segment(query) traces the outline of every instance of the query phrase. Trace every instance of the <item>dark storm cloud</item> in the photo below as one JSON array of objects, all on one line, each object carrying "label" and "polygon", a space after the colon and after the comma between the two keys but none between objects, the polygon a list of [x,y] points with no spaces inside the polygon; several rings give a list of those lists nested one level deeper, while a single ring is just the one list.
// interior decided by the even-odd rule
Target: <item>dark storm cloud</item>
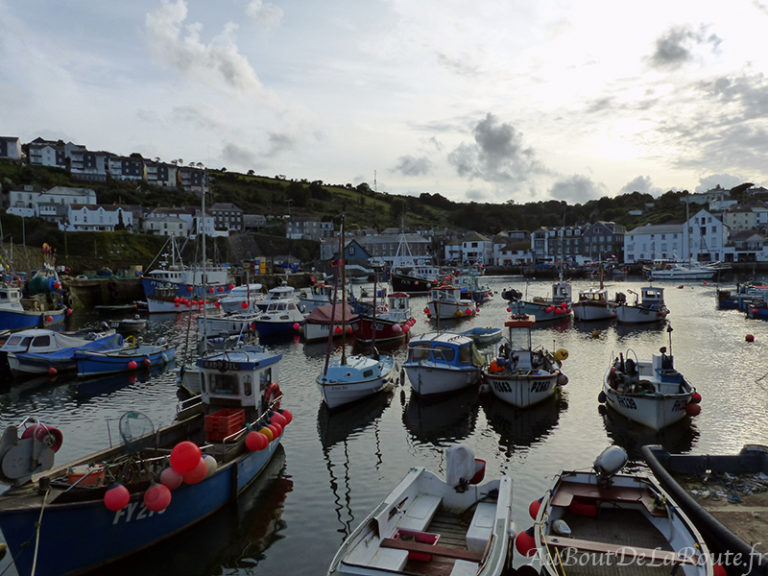
[{"label": "dark storm cloud", "polygon": [[427,157],[416,157],[408,155],[399,157],[397,164],[393,170],[407,176],[417,176],[427,174],[431,171],[432,163]]},{"label": "dark storm cloud", "polygon": [[722,41],[716,34],[707,33],[706,27],[702,26],[698,31],[686,26],[677,26],[670,29],[656,41],[655,50],[651,58],[652,63],[659,67],[677,67],[693,58],[695,47],[709,45],[714,52]]},{"label": "dark storm cloud", "polygon": [[473,129],[474,143],[461,143],[448,156],[448,160],[460,176],[472,179],[477,178],[491,182],[508,181],[512,180],[523,181],[529,178],[532,174],[543,171],[532,148],[524,146],[522,134],[510,124],[501,122],[493,115],[488,113],[483,120],[479,121]]},{"label": "dark storm cloud", "polygon": [[598,199],[605,194],[604,187],[595,183],[586,176],[578,175],[574,175],[568,178],[560,180],[553,185],[550,190],[550,195],[553,199],[560,200],[564,200],[570,203],[584,203],[590,200]]}]

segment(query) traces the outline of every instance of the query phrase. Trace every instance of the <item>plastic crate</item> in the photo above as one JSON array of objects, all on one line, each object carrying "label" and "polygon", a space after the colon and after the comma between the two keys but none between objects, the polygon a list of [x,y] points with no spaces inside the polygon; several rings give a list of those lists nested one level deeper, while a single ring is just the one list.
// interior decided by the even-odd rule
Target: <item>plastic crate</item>
[{"label": "plastic crate", "polygon": [[240,430],[244,427],[245,419],[245,409],[223,409],[211,414],[205,416],[205,432],[207,441],[214,442],[223,442],[226,437]]},{"label": "plastic crate", "polygon": [[[440,538],[440,534],[402,529],[398,529],[393,536],[394,539],[406,541],[408,540],[431,545],[436,546]],[[408,559],[421,562],[428,562],[432,560],[433,555],[414,551],[408,551]]]},{"label": "plastic crate", "polygon": [[105,484],[105,469],[100,464],[92,467],[82,466],[68,467],[67,472],[68,480],[70,484],[77,484],[84,487],[87,486],[91,487],[102,486]]}]

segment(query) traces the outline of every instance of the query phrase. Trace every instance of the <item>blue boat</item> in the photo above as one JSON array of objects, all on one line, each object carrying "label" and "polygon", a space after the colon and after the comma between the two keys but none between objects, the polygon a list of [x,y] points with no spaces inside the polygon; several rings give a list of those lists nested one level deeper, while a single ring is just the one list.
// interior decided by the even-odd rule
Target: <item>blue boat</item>
[{"label": "blue boat", "polygon": [[174,360],[176,356],[176,347],[168,343],[167,339],[161,337],[156,344],[144,344],[139,340],[129,336],[125,345],[119,348],[108,350],[93,350],[83,349],[75,351],[76,368],[78,377],[86,377],[147,369],[157,365],[165,365]]},{"label": "blue boat", "polygon": [[9,369],[14,375],[23,376],[42,374],[55,374],[63,372],[74,371],[76,367],[75,352],[79,350],[106,350],[118,348],[123,344],[123,337],[112,329],[101,332],[91,332],[83,334],[66,334],[47,329],[29,329],[13,334],[3,345],[0,350],[6,357]]},{"label": "blue boat", "polygon": [[414,392],[421,396],[430,396],[455,392],[477,384],[481,378],[483,361],[477,350],[474,340],[466,335],[449,332],[431,332],[412,339],[408,345],[408,357],[403,366]]},{"label": "blue boat", "polygon": [[22,303],[22,290],[16,286],[6,285],[0,287],[0,330],[9,330],[13,332],[31,328],[45,328],[61,324],[65,321],[68,309],[62,305],[49,310],[38,305],[36,310],[32,307],[26,308]]},{"label": "blue boat", "polygon": [[300,311],[295,300],[278,300],[269,303],[265,311],[254,318],[251,323],[256,330],[260,337],[265,338],[297,335],[300,329],[304,326],[306,319],[306,315]]},{"label": "blue boat", "polygon": [[19,575],[28,576],[33,572],[53,576],[109,569],[104,567],[181,532],[234,500],[262,473],[278,449],[284,428],[293,419],[289,411],[280,409],[281,391],[276,383],[280,354],[242,350],[209,356],[196,362],[206,384],[196,402],[182,410],[172,424],[155,430],[153,423],[142,413],[128,412],[119,419],[120,445],[53,468],[54,451],[66,438],[66,429],[60,431],[29,419],[5,430],[0,445],[0,480],[12,486],[0,496],[0,525]]}]

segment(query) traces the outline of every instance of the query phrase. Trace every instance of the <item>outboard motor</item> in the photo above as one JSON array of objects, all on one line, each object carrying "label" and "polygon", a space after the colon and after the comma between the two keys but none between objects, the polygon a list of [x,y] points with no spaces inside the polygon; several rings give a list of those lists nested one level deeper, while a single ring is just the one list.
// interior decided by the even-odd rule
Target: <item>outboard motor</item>
[{"label": "outboard motor", "polygon": [[485,461],[475,458],[472,449],[465,445],[459,445],[450,447],[446,449],[446,482],[458,492],[464,492],[470,484],[476,484],[482,481],[485,470]]},{"label": "outboard motor", "polygon": [[611,478],[621,470],[628,460],[628,456],[625,450],[620,446],[616,445],[612,445],[603,450],[595,460],[593,466],[597,476],[598,484],[606,484],[610,483]]}]

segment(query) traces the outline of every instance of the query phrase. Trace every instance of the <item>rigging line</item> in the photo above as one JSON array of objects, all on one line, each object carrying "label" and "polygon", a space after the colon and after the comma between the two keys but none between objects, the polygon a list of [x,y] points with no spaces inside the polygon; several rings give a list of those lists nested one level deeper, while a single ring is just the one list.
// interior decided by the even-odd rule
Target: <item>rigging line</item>
[{"label": "rigging line", "polygon": [[31,569],[30,576],[34,576],[36,570],[36,566],[39,548],[39,541],[42,519],[48,495],[50,491],[50,484],[46,490],[41,507],[39,518],[35,528],[36,532],[35,539],[35,545],[32,565]]}]

